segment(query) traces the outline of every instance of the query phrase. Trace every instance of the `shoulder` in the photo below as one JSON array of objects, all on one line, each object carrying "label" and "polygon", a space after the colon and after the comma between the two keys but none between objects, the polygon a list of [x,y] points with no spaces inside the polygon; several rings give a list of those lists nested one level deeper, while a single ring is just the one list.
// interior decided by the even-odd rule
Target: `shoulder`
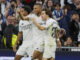
[{"label": "shoulder", "polygon": [[57,21],[52,18],[51,17],[48,21],[48,22],[57,23]]}]

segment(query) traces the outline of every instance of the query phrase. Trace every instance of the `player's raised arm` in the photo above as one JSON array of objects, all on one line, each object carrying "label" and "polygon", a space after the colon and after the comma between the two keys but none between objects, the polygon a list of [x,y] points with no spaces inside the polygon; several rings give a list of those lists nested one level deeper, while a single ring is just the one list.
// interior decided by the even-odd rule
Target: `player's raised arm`
[{"label": "player's raised arm", "polygon": [[19,13],[21,18],[24,20],[29,20],[29,17],[25,16],[24,16],[22,12]]},{"label": "player's raised arm", "polygon": [[32,20],[35,25],[41,30],[45,30],[45,27],[40,25],[41,24],[37,23],[37,22],[34,17]]},{"label": "player's raised arm", "polygon": [[21,18],[21,19],[25,20],[29,20],[29,17],[28,16],[31,12],[31,8],[28,6],[23,6],[22,9],[21,7],[19,12],[18,12]]}]

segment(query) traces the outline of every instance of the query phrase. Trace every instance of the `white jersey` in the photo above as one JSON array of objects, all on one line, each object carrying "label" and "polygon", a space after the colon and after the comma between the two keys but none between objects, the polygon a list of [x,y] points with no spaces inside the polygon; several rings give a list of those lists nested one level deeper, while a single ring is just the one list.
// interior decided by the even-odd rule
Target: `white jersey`
[{"label": "white jersey", "polygon": [[46,58],[51,58],[51,57],[55,58],[56,45],[56,28],[59,28],[58,23],[54,20],[51,18],[47,20],[45,26],[44,24],[45,29],[46,27],[45,32],[44,45],[44,50],[43,57]]},{"label": "white jersey", "polygon": [[59,25],[58,25],[57,21],[51,18],[48,20],[47,20],[45,25],[44,25],[46,28],[46,35],[52,36],[55,37],[56,31],[56,29],[60,29]]},{"label": "white jersey", "polygon": [[[24,46],[29,45],[27,44],[32,42],[33,33],[32,35],[32,24],[28,21],[20,20],[19,27],[19,32],[22,32],[23,34],[23,43],[22,43]],[[26,44],[26,42],[27,42],[27,43]]]},{"label": "white jersey", "polygon": [[[59,28],[58,24],[55,20],[51,18],[49,19],[46,21],[45,20],[45,24],[41,26],[44,26],[46,29],[41,33],[45,33],[42,35],[44,37],[40,37],[44,39],[43,40],[38,42],[41,42],[36,46],[36,50],[40,52],[43,52],[43,58],[51,58],[51,57],[55,58],[56,44],[56,36],[54,35],[56,35],[55,31],[56,33],[56,28],[60,29]],[[41,38],[39,38],[39,39],[40,39]]]},{"label": "white jersey", "polygon": [[[32,22],[32,27],[34,39],[33,37],[33,40],[37,41],[35,40],[39,41],[39,38],[43,37],[43,31],[39,30],[37,26]],[[31,14],[27,17],[31,18],[29,19],[32,20],[32,18],[36,18],[34,19],[41,25],[45,24],[44,23],[42,20],[41,16],[38,17],[38,16],[34,14]]]}]

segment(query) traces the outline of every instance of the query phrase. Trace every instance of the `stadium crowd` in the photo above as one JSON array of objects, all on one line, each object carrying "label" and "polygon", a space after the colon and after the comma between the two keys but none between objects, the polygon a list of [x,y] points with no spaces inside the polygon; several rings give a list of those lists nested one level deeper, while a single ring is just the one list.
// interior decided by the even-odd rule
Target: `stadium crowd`
[{"label": "stadium crowd", "polygon": [[[62,30],[59,34],[59,38],[61,42],[61,46],[64,47],[80,47],[80,0],[0,0],[0,49],[6,49],[4,48],[11,49],[12,49],[13,44],[14,46],[14,41],[12,40],[16,40],[18,33],[19,21],[22,20],[22,19],[19,13],[18,13],[22,7],[27,6],[29,8],[28,12],[31,12],[33,9],[33,7],[35,3],[39,3],[39,4],[43,5],[43,9],[47,9],[46,8],[52,11],[53,19],[57,21],[59,25]],[[20,43],[21,45],[22,40],[22,38]]]}]

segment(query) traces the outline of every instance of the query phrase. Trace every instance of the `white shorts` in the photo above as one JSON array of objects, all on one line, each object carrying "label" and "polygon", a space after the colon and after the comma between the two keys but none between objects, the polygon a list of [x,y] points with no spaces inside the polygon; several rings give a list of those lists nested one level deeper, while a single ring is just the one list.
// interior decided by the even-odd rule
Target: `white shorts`
[{"label": "white shorts", "polygon": [[36,40],[34,44],[35,48],[34,46],[34,50],[36,50],[40,52],[43,52],[44,46],[44,38],[42,37],[37,39]]},{"label": "white shorts", "polygon": [[32,57],[34,51],[33,50],[33,45],[29,45],[31,46],[25,46],[27,47],[21,46],[20,46],[16,54],[17,55],[25,56]]},{"label": "white shorts", "polygon": [[44,48],[43,58],[55,58],[56,45],[56,41],[55,38],[49,37],[45,38],[45,40],[44,45],[45,43]]},{"label": "white shorts", "polygon": [[35,46],[36,46],[35,49],[36,50],[43,53],[43,58],[53,58],[51,57],[55,58],[56,45],[56,39],[52,37],[51,37],[47,36],[49,37],[40,38],[39,41],[37,40],[38,41]]}]

